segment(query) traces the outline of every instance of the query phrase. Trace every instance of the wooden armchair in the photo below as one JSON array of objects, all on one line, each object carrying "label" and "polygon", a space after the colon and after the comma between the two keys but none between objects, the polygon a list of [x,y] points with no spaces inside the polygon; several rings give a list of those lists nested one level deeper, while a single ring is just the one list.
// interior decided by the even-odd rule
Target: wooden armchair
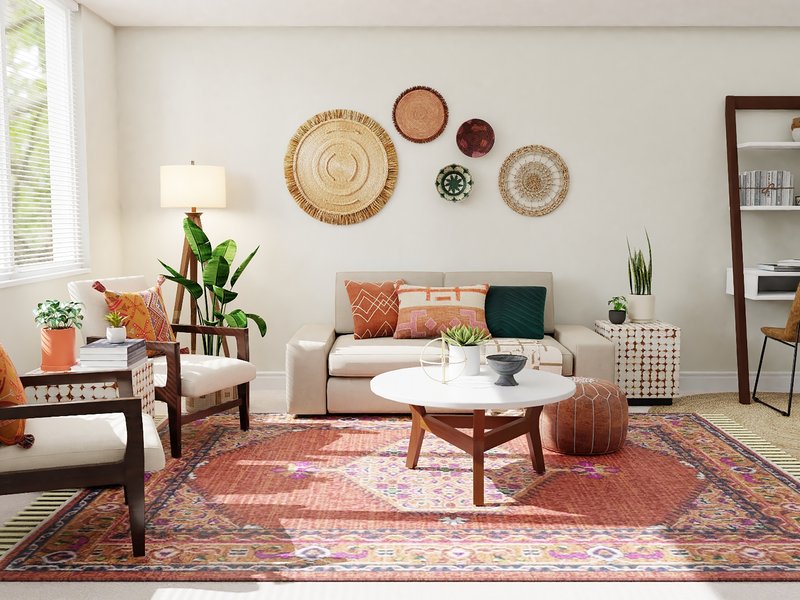
[{"label": "wooden armchair", "polygon": [[128,372],[105,372],[101,374],[89,373],[65,373],[21,376],[23,387],[34,386],[116,381],[121,398],[44,404],[32,404],[0,408],[0,420],[22,418],[27,419],[26,431],[36,438],[32,448],[25,449],[15,446],[0,446],[0,494],[12,494],[75,487],[123,485],[128,506],[131,535],[134,556],[144,556],[145,546],[144,472],[161,470],[165,463],[163,448],[151,417],[142,414],[140,398],[133,397]]},{"label": "wooden armchair", "polygon": [[[255,366],[249,362],[249,331],[245,328],[213,327],[194,325],[172,324],[175,334],[213,334],[235,339],[236,345],[236,358],[221,356],[210,356],[199,354],[180,354],[179,342],[147,342],[147,348],[163,354],[151,359],[154,370],[156,399],[167,403],[171,453],[174,458],[180,458],[182,447],[181,430],[183,425],[198,419],[233,408],[238,408],[240,427],[243,431],[249,430],[249,384],[256,376]],[[68,291],[72,300],[84,303],[85,310],[82,331],[87,340],[105,336],[105,324],[103,317],[108,310],[103,295],[92,288],[93,280],[69,282]],[[233,387],[237,390],[236,398],[195,412],[185,412],[182,408],[183,397],[198,397]],[[148,288],[143,276],[100,279],[107,289],[119,292],[135,292]]]}]

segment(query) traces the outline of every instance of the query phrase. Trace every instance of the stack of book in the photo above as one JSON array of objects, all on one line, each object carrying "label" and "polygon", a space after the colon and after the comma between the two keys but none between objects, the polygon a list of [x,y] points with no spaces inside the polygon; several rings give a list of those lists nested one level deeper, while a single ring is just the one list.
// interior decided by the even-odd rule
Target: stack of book
[{"label": "stack of book", "polygon": [[762,263],[758,265],[759,269],[778,272],[800,272],[800,259],[783,259],[785,260],[780,260],[775,263]]},{"label": "stack of book", "polygon": [[740,202],[741,206],[792,206],[794,189],[793,175],[790,171],[776,170],[759,170],[755,171],[739,172]]},{"label": "stack of book", "polygon": [[112,343],[103,339],[85,345],[80,348],[79,355],[80,367],[95,369],[99,368],[118,369],[127,369],[137,366],[145,361],[147,357],[145,340],[139,339],[128,339],[121,343]]}]

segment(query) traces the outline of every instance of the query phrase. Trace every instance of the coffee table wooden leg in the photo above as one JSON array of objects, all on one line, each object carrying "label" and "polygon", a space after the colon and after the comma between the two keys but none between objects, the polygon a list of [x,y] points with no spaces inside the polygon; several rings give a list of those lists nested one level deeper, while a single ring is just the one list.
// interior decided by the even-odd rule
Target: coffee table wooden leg
[{"label": "coffee table wooden leg", "polygon": [[542,446],[541,441],[539,419],[543,409],[542,405],[537,407],[530,407],[526,409],[525,417],[529,424],[529,429],[526,438],[533,466],[536,472],[540,474],[545,473],[545,466]]},{"label": "coffee table wooden leg", "polygon": [[484,506],[484,476],[485,420],[485,410],[473,410],[473,417],[473,504],[477,506]]},{"label": "coffee table wooden leg", "polygon": [[421,426],[426,412],[426,408],[420,406],[410,405],[412,416],[412,425],[407,456],[406,466],[411,469],[416,468],[418,462],[425,433],[425,429]]}]

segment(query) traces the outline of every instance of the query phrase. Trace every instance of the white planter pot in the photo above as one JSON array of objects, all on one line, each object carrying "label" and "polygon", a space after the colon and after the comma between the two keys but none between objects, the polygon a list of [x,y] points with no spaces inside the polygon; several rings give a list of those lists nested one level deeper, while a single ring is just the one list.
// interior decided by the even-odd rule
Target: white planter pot
[{"label": "white planter pot", "polygon": [[630,295],[626,297],[628,306],[627,309],[629,319],[633,322],[645,322],[655,320],[655,295]]},{"label": "white planter pot", "polygon": [[462,374],[468,376],[478,375],[480,371],[480,346],[457,346],[448,344],[450,353],[450,359],[452,363],[459,363],[464,362],[464,369]]},{"label": "white planter pot", "polygon": [[123,343],[126,338],[126,327],[106,327],[106,336],[107,340],[111,343]]}]

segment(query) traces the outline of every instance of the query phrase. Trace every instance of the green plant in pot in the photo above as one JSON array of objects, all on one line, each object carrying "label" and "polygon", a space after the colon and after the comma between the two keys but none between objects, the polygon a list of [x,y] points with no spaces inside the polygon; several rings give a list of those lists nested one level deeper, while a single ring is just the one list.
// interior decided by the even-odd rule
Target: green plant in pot
[{"label": "green plant in pot", "polygon": [[66,371],[76,364],[76,330],[82,327],[83,316],[82,311],[83,304],[78,302],[63,302],[59,300],[45,300],[37,305],[33,312],[35,323],[41,327],[41,370],[46,371]]},{"label": "green plant in pot", "polygon": [[[158,261],[168,272],[164,277],[184,287],[197,304],[197,316],[200,324],[210,326],[225,326],[243,328],[248,326],[248,321],[254,321],[262,337],[266,335],[267,327],[263,318],[256,314],[246,312],[239,308],[231,309],[230,305],[239,295],[233,289],[259,248],[254,249],[234,270],[233,265],[237,251],[237,244],[231,239],[225,240],[213,248],[208,238],[200,227],[186,217],[183,222],[183,229],[190,248],[200,267],[201,273],[200,282],[190,280],[162,261]],[[222,349],[222,337],[214,335],[202,335],[203,353],[210,355],[219,355]]]},{"label": "green plant in pot", "polygon": [[655,299],[652,293],[652,279],[653,269],[652,250],[649,235],[645,229],[648,254],[646,259],[642,249],[632,249],[628,240],[628,274],[630,294],[627,298],[628,314],[632,322],[642,322],[654,320]]},{"label": "green plant in pot", "polygon": [[627,301],[624,296],[614,296],[608,301],[608,305],[612,308],[609,311],[609,321],[614,324],[620,324],[624,323],[626,317]]},{"label": "green plant in pot", "polygon": [[124,323],[128,318],[115,310],[104,315],[104,320],[109,324],[106,330],[106,337],[109,342],[114,343],[123,343],[126,338],[126,328],[124,327]]},{"label": "green plant in pot", "polygon": [[486,328],[468,325],[458,325],[442,332],[442,339],[449,345],[450,359],[453,363],[465,363],[463,375],[479,375],[480,365],[480,345],[492,337]]}]

